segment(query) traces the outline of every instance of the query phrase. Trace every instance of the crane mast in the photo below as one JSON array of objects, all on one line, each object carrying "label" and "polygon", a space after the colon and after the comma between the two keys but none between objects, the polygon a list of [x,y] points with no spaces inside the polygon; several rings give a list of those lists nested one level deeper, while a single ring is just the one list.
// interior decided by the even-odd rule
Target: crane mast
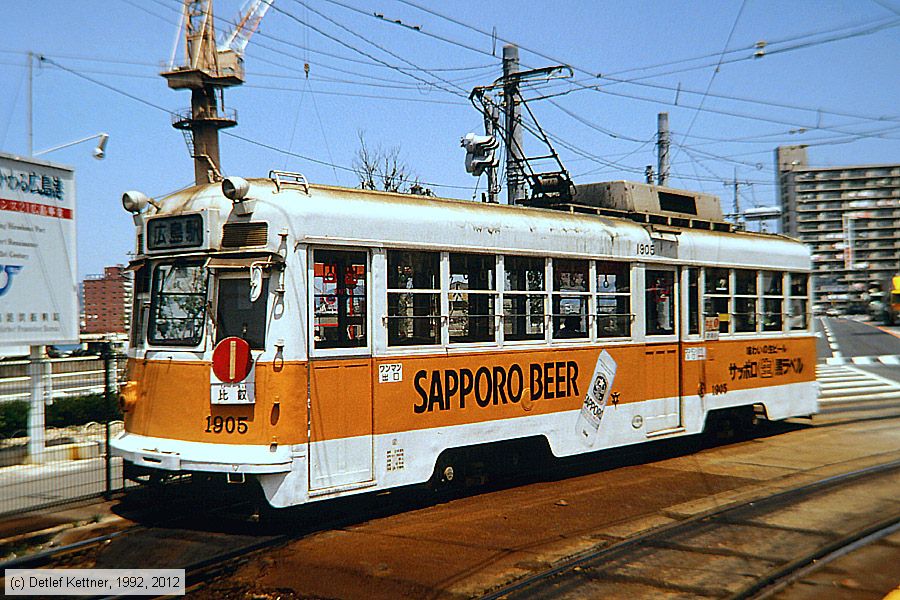
[{"label": "crane mast", "polygon": [[184,0],[182,37],[184,44],[185,63],[180,66],[173,66],[162,74],[171,89],[187,89],[191,91],[191,108],[173,115],[172,125],[183,132],[189,150],[194,162],[195,183],[204,184],[222,179],[219,146],[219,130],[237,125],[237,113],[232,109],[226,109],[224,103],[224,89],[240,85],[244,82],[243,50],[273,0],[249,0],[242,11],[243,15],[223,46],[217,46],[212,0]]}]

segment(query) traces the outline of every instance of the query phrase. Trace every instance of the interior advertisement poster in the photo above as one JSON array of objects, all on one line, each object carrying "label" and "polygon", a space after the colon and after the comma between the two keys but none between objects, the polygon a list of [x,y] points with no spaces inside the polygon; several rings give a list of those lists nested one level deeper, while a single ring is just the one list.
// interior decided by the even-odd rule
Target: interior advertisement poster
[{"label": "interior advertisement poster", "polygon": [[78,342],[79,307],[76,274],[76,233],[75,218],[76,196],[74,173],[72,169],[44,161],[0,154],[0,346],[17,345],[37,345]]}]

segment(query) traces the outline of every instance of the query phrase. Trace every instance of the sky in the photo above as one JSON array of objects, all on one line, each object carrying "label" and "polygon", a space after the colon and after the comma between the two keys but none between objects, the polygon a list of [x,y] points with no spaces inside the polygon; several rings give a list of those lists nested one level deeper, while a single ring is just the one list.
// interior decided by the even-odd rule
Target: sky
[{"label": "sky", "polygon": [[[480,198],[487,182],[466,173],[460,137],[483,129],[482,116],[467,99],[472,87],[490,84],[501,75],[502,45],[517,43],[523,69],[569,65],[572,77],[534,80],[522,90],[529,109],[550,138],[575,184],[623,179],[643,181],[645,165],[656,165],[656,114],[668,111],[672,145],[670,186],[721,195],[726,212],[730,211],[735,177],[742,209],[775,204],[774,148],[779,145],[808,144],[811,165],[900,163],[900,0],[535,1],[333,0],[276,0],[245,52],[246,85],[225,90],[225,106],[238,112],[238,126],[221,133],[221,160],[224,174],[264,178],[272,168],[299,171],[314,183],[357,186],[358,180],[352,169],[361,134],[369,146],[397,150],[411,172],[440,197]],[[103,132],[110,134],[105,160],[94,160],[91,141],[49,153],[41,158],[76,168],[78,277],[102,272],[104,266],[128,262],[134,246],[134,225],[119,201],[124,190],[138,190],[156,198],[193,183],[193,165],[181,132],[171,128],[172,113],[189,108],[189,92],[170,90],[160,74],[175,53],[175,65],[185,62],[178,31],[180,0],[8,0],[0,58],[0,152],[28,155],[28,52],[38,55],[32,77],[33,148],[35,152]],[[217,32],[227,33],[242,7],[241,0],[214,0]],[[526,132],[524,150],[532,156],[548,153],[540,141]]]}]

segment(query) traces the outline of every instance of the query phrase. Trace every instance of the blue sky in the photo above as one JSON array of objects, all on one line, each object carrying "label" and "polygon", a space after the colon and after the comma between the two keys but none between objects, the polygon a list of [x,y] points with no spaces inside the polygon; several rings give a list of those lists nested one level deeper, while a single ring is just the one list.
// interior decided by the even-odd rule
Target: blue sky
[{"label": "blue sky", "polygon": [[[246,85],[226,91],[226,106],[238,110],[239,125],[221,137],[223,170],[228,174],[259,178],[273,168],[301,171],[313,182],[354,186],[352,166],[361,130],[369,144],[397,148],[417,177],[441,196],[472,198],[486,185],[465,172],[459,137],[482,128],[482,119],[465,98],[469,89],[499,77],[503,40],[518,43],[524,69],[562,63],[574,67],[574,79],[541,83],[526,90],[526,98],[554,94],[553,99],[529,103],[540,123],[557,141],[556,147],[576,183],[622,179],[642,180],[644,166],[657,163],[654,141],[658,111],[668,111],[673,139],[672,185],[722,195],[726,209],[731,206],[731,179],[738,173],[743,207],[774,204],[773,150],[779,144],[809,143],[810,162],[816,165],[900,163],[900,0],[792,1],[605,2],[601,1],[513,2],[397,0],[277,0],[245,52]],[[105,161],[93,160],[89,143],[47,154],[44,158],[77,168],[79,278],[128,259],[133,246],[134,227],[119,203],[122,192],[134,188],[155,197],[191,184],[194,171],[181,133],[170,126],[170,112],[189,107],[189,93],[170,90],[158,74],[171,57],[181,3],[177,0],[20,0],[8,3],[0,52],[0,152],[27,154],[26,52],[45,56],[33,77],[34,149],[38,151],[103,131],[111,134]],[[237,0],[216,0],[217,29],[226,31],[243,4]],[[543,155],[541,144],[526,136],[526,151]],[[753,58],[758,41],[766,41],[765,56]]]}]

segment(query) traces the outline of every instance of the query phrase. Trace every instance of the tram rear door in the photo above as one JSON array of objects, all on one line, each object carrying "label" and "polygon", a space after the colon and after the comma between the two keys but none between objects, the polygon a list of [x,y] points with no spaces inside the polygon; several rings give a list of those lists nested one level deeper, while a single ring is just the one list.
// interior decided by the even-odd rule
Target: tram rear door
[{"label": "tram rear door", "polygon": [[337,487],[360,486],[373,482],[373,408],[371,362],[371,343],[369,337],[369,257],[366,251],[326,249],[312,249],[309,262],[310,307],[313,323],[310,345],[309,460],[309,482],[311,493]]},{"label": "tram rear door", "polygon": [[679,357],[680,337],[678,319],[678,271],[675,267],[648,265],[644,271],[645,309],[645,327],[646,339],[644,364],[647,397],[650,409],[645,418],[645,431],[649,434],[660,434],[681,427],[681,373]]}]

